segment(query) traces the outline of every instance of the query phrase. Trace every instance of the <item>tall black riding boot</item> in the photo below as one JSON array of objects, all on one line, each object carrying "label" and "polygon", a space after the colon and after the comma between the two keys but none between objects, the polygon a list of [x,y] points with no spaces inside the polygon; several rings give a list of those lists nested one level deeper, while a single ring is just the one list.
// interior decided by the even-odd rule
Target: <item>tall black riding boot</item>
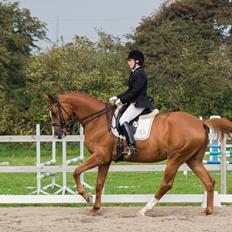
[{"label": "tall black riding boot", "polygon": [[129,124],[128,122],[124,122],[124,124],[122,126],[127,142],[129,147],[130,153],[132,155],[136,155],[137,153],[137,149],[135,145],[134,135],[133,134],[132,129]]}]

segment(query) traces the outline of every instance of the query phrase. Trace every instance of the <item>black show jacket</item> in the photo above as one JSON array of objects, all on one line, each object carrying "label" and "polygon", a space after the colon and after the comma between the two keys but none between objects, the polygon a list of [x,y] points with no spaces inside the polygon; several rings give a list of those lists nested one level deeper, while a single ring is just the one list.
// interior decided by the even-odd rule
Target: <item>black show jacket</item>
[{"label": "black show jacket", "polygon": [[147,81],[148,83],[147,77],[144,71],[143,67],[139,67],[130,74],[128,81],[128,88],[125,92],[120,94],[117,96],[121,101],[124,105],[125,104],[135,103],[135,106],[139,108],[144,108],[142,107],[152,110],[153,108],[153,106],[147,94]]}]

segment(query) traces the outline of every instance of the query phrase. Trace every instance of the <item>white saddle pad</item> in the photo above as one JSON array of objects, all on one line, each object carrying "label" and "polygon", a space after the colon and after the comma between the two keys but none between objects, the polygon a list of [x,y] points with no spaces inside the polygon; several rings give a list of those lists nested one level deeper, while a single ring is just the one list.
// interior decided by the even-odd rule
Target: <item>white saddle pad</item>
[{"label": "white saddle pad", "polygon": [[[153,121],[155,117],[159,112],[159,110],[158,109],[154,109],[151,113],[145,115],[139,116],[139,119],[136,123],[136,120],[133,124],[134,127],[137,127],[136,132],[134,136],[135,140],[145,140],[149,137]],[[119,137],[119,134],[116,128],[116,118],[118,114],[119,110],[117,108],[114,114],[115,115],[112,120],[112,125],[111,129],[113,134],[117,137]]]}]

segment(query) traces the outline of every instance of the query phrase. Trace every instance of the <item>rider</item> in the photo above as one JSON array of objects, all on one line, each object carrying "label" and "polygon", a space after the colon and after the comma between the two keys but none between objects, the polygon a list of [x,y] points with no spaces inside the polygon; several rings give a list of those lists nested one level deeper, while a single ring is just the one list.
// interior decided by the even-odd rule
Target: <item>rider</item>
[{"label": "rider", "polygon": [[127,63],[131,71],[128,82],[128,89],[124,92],[116,96],[111,97],[109,100],[110,103],[119,106],[124,104],[128,104],[128,107],[120,118],[119,123],[122,128],[126,138],[130,151],[130,155],[137,155],[137,150],[135,144],[134,136],[131,128],[129,122],[135,118],[139,115],[146,109],[152,110],[153,106],[147,95],[147,84],[148,80],[143,68],[144,62],[144,56],[142,52],[138,50],[132,50],[129,54],[127,59]]}]

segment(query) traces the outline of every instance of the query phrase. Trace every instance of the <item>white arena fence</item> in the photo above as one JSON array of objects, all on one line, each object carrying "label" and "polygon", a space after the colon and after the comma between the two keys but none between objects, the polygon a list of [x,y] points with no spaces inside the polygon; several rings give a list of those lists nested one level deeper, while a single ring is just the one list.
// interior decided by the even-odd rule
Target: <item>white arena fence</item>
[{"label": "white arena fence", "polygon": [[[47,203],[85,203],[82,197],[78,195],[67,186],[67,173],[73,172],[75,167],[68,165],[77,162],[81,163],[84,159],[84,136],[82,126],[80,129],[80,135],[71,135],[67,136],[61,140],[56,139],[53,135],[40,135],[40,126],[36,124],[36,135],[14,136],[0,136],[0,143],[14,143],[18,142],[23,143],[36,143],[36,166],[0,166],[0,173],[37,173],[37,186],[36,191],[28,195],[0,195],[0,204],[13,204],[18,203],[22,204]],[[209,164],[205,163],[205,165],[209,171],[220,171],[221,181],[221,193],[215,192],[214,206],[221,206],[221,203],[232,203],[232,194],[227,194],[227,171],[232,171],[232,163],[227,162],[226,137],[221,144],[220,163],[214,164],[215,163]],[[149,201],[154,194],[155,193],[149,194],[103,194],[102,199],[102,203],[144,203]],[[200,194],[167,194],[162,198],[160,202],[167,203],[202,203],[203,208],[205,206],[206,198],[206,193]],[[109,172],[163,172],[166,165],[146,164],[144,165],[111,165]],[[66,146],[68,142],[80,142],[80,152],[79,156],[67,161]],[[41,162],[40,147],[41,143],[52,143],[52,159],[46,162]],[[62,165],[56,165],[56,143],[62,143]],[[62,186],[55,184],[55,173],[62,173]],[[44,187],[41,186],[41,179],[51,177],[52,183]],[[46,190],[49,188],[55,186],[59,189],[55,194],[49,194]],[[178,170],[185,172],[191,171],[187,165],[182,165]],[[93,188],[84,182],[84,175],[82,175],[82,182],[86,188]],[[92,169],[86,172],[96,172],[97,168]],[[211,141],[214,135],[210,134]],[[93,196],[93,200],[95,200],[95,196]]]}]

